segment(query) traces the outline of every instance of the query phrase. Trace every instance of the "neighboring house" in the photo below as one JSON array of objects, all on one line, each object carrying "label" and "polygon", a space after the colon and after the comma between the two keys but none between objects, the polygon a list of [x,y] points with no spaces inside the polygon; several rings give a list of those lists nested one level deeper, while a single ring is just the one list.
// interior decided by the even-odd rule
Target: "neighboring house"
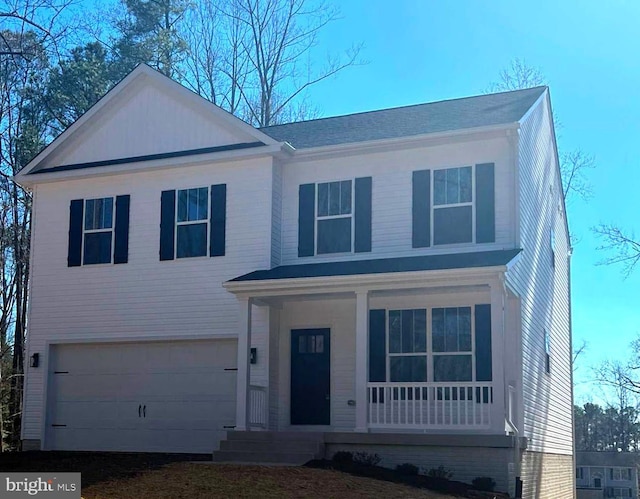
[{"label": "neighboring house", "polygon": [[301,462],[306,458],[346,449],[380,454],[386,467],[408,462],[426,469],[445,466],[462,482],[489,475],[501,490],[515,491],[518,476],[524,482],[524,497],[572,497],[575,491],[573,453],[569,286],[569,242],[548,89],[543,87],[255,129],[146,66],[139,66],[18,174],[16,180],[33,191],[33,212],[28,355],[34,366],[27,369],[22,434],[24,449],[208,452],[223,460],[264,459]]},{"label": "neighboring house", "polygon": [[638,499],[638,475],[637,468],[639,460],[637,455],[633,453],[613,452],[578,452],[576,454],[576,486],[578,499],[590,499],[613,498],[617,499],[628,498]]}]

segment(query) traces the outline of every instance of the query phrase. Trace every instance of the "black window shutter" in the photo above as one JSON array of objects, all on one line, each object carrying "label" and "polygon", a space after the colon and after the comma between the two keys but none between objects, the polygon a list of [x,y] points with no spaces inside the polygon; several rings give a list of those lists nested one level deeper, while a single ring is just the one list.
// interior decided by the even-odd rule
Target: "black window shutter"
[{"label": "black window shutter", "polygon": [[495,185],[494,163],[476,164],[476,243],[484,243],[495,242]]},{"label": "black window shutter", "polygon": [[84,199],[78,199],[70,202],[69,240],[68,243],[68,267],[81,266],[82,245],[83,219]]},{"label": "black window shutter", "polygon": [[475,343],[476,350],[475,354],[476,358],[476,381],[482,382],[485,381],[492,381],[492,360],[491,337],[491,304],[475,305]]},{"label": "black window shutter", "polygon": [[370,252],[372,247],[372,177],[355,178],[355,245],[354,243],[355,252]]},{"label": "black window shutter", "polygon": [[226,240],[226,184],[211,185],[210,220],[210,257],[225,256]]},{"label": "black window shutter", "polygon": [[130,205],[130,195],[116,196],[115,232],[114,251],[113,260],[115,264],[123,264],[128,262],[129,221]]},{"label": "black window shutter", "polygon": [[315,184],[304,184],[299,186],[299,206],[298,229],[298,257],[313,256],[315,251],[315,188]]},{"label": "black window shutter", "polygon": [[430,214],[431,206],[431,191],[430,170],[413,171],[412,194],[412,246],[415,248],[430,246],[431,220]]},{"label": "black window shutter", "polygon": [[386,382],[386,311],[383,309],[374,309],[369,311],[369,382]]},{"label": "black window shutter", "polygon": [[173,260],[175,255],[174,246],[175,222],[175,199],[176,195],[175,190],[169,190],[161,192],[161,211],[160,234],[160,261]]}]

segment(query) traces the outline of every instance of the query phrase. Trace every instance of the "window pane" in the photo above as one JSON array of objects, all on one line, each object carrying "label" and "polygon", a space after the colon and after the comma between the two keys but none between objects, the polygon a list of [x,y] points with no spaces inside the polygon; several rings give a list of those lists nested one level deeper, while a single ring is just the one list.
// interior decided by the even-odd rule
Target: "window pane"
[{"label": "window pane", "polygon": [[446,203],[446,170],[434,170],[434,205],[441,205]]},{"label": "window pane", "polygon": [[208,204],[208,188],[204,187],[198,189],[198,207],[197,220],[207,220]]},{"label": "window pane", "polygon": [[451,204],[460,202],[459,199],[459,168],[452,168],[447,170],[446,204]]},{"label": "window pane", "polygon": [[472,351],[471,338],[471,307],[462,307],[458,309],[458,351]]},{"label": "window pane", "polygon": [[329,185],[326,183],[318,184],[318,216],[327,216],[329,212],[328,206],[329,200]]},{"label": "window pane", "polygon": [[191,221],[198,220],[198,189],[189,189],[188,194],[188,208],[187,206],[188,213],[187,220]]},{"label": "window pane", "polygon": [[307,343],[306,339],[307,337],[303,335],[301,335],[300,337],[299,335],[298,346],[299,346],[298,351],[300,353],[306,353],[307,351]]},{"label": "window pane", "polygon": [[457,308],[445,308],[445,347],[444,351],[449,352],[458,352],[458,319]]},{"label": "window pane", "polygon": [[321,254],[347,252],[351,252],[351,216],[345,218],[327,219],[318,221],[318,231],[317,253]]},{"label": "window pane", "polygon": [[461,206],[459,207],[433,209],[434,225],[434,244],[451,244],[472,242],[472,206]]},{"label": "window pane", "polygon": [[445,351],[444,334],[444,308],[434,308],[432,311],[432,348],[434,352],[440,352]]},{"label": "window pane", "polygon": [[414,352],[426,352],[426,309],[418,309],[414,311]]},{"label": "window pane", "polygon": [[390,357],[390,382],[422,382],[426,381],[426,356],[404,356],[402,357]]},{"label": "window pane", "polygon": [[86,201],[85,206],[85,230],[89,230],[94,229],[94,208],[95,200],[91,199]]},{"label": "window pane", "polygon": [[187,206],[188,204],[188,190],[178,190],[178,199],[177,222],[183,222],[188,220]]},{"label": "window pane", "polygon": [[207,223],[202,223],[200,224],[178,225],[177,228],[177,246],[176,257],[181,258],[203,256],[207,254]]},{"label": "window pane", "polygon": [[413,330],[413,310],[401,310],[402,322],[402,353],[414,353]]},{"label": "window pane", "polygon": [[459,202],[472,202],[472,180],[471,167],[464,167],[459,169],[460,195]]},{"label": "window pane", "polygon": [[329,215],[340,215],[340,182],[331,182],[329,185]]},{"label": "window pane", "polygon": [[103,219],[102,224],[100,228],[112,228],[113,212],[113,198],[105,198],[102,200],[103,204]]},{"label": "window pane", "polygon": [[351,207],[352,203],[351,198],[352,189],[350,180],[346,181],[341,181],[341,203],[340,214],[351,214]]},{"label": "window pane", "polygon": [[84,237],[84,265],[94,264],[111,263],[111,244],[112,232],[110,231],[105,232],[87,233]]},{"label": "window pane", "polygon": [[397,310],[390,310],[389,313],[389,352],[394,353],[401,353],[401,311]]},{"label": "window pane", "polygon": [[472,360],[470,355],[433,355],[434,373],[434,382],[451,381],[472,381]]},{"label": "window pane", "polygon": [[318,353],[323,353],[324,351],[324,336],[322,335],[316,335],[315,338],[315,352]]}]

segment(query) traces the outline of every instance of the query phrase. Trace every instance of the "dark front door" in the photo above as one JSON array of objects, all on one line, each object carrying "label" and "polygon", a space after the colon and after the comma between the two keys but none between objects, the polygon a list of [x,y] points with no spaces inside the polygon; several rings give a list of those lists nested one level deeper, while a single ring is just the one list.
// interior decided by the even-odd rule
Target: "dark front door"
[{"label": "dark front door", "polygon": [[300,329],[291,331],[291,425],[330,425],[330,329]]}]

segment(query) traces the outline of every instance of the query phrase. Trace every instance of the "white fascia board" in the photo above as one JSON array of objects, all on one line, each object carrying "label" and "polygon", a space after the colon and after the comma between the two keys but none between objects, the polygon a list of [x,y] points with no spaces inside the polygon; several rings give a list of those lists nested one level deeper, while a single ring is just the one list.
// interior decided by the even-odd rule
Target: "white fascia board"
[{"label": "white fascia board", "polygon": [[481,284],[494,280],[507,270],[506,266],[489,267],[402,272],[350,275],[265,280],[253,281],[227,281],[222,285],[228,291],[239,296],[250,297],[259,297],[297,295],[302,293],[313,294],[365,290],[369,291],[403,289],[425,288],[450,284],[454,279],[456,285]]},{"label": "white fascia board", "polygon": [[177,157],[166,158],[113,165],[73,169],[74,170],[45,172],[23,176],[13,176],[14,181],[27,188],[37,184],[48,183],[86,178],[97,176],[101,177],[138,172],[169,169],[202,164],[212,164],[242,160],[266,156],[280,156],[283,152],[283,143],[252,148]]},{"label": "white fascia board", "polygon": [[521,127],[519,122],[507,124],[496,125],[417,135],[406,136],[388,139],[365,141],[301,149],[296,149],[292,159],[299,160],[312,160],[333,155],[366,152],[378,152],[400,148],[412,148],[472,141],[503,137],[510,130],[517,130]]}]

